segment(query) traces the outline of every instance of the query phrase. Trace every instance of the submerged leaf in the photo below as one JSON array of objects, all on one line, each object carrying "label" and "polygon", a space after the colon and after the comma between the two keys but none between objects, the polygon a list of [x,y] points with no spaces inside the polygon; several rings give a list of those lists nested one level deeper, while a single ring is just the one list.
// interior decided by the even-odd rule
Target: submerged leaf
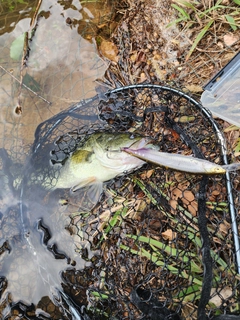
[{"label": "submerged leaf", "polygon": [[23,34],[14,40],[11,45],[10,50],[10,56],[13,60],[17,60],[17,61],[21,59],[22,54],[24,45],[24,41],[25,35],[23,32]]},{"label": "submerged leaf", "polygon": [[41,88],[39,83],[30,75],[27,73],[26,73],[23,78],[23,84],[24,84],[29,88],[35,92],[39,92]]}]

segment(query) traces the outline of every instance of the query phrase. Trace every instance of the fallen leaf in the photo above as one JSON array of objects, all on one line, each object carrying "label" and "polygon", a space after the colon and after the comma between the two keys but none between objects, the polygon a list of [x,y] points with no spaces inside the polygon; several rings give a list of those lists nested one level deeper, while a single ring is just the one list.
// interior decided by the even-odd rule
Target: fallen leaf
[{"label": "fallen leaf", "polygon": [[187,207],[189,212],[193,215],[191,216],[195,216],[193,217],[197,216],[198,208],[198,206],[197,201],[192,201]]},{"label": "fallen leaf", "polygon": [[202,87],[199,85],[189,84],[191,85],[187,85],[185,86],[188,91],[189,89],[189,91],[194,93],[198,93],[203,91]]},{"label": "fallen leaf", "polygon": [[141,83],[147,80],[147,77],[145,73],[143,71],[140,75],[140,77],[138,81],[138,83]]},{"label": "fallen leaf", "polygon": [[178,202],[177,201],[172,199],[172,200],[169,201],[169,203],[171,207],[173,210],[171,210],[172,213],[176,213],[175,210],[177,208]]},{"label": "fallen leaf", "polygon": [[217,44],[222,50],[224,47],[223,43],[220,41],[218,41]]},{"label": "fallen leaf", "polygon": [[118,50],[114,43],[110,42],[111,41],[102,40],[101,44],[100,45],[100,50],[103,55],[104,56],[108,59],[112,61],[117,63],[118,61]]},{"label": "fallen leaf", "polygon": [[229,34],[225,34],[223,37],[224,42],[227,46],[231,46],[233,44],[237,41],[238,41],[238,38],[234,35],[231,33],[227,33]]},{"label": "fallen leaf", "polygon": [[146,171],[148,172],[143,172],[141,175],[141,179],[145,180],[146,178],[150,178],[154,172],[156,170],[152,169],[150,170]]},{"label": "fallen leaf", "polygon": [[198,205],[194,195],[190,190],[186,190],[185,191],[186,187],[185,185],[179,185],[179,187],[178,188],[174,188],[171,193],[171,199],[170,204],[173,209],[176,209],[178,202],[177,200],[180,199],[183,203],[185,208],[194,216],[198,215],[197,214],[198,209]]},{"label": "fallen leaf", "polygon": [[225,221],[225,222],[220,224],[219,227],[220,232],[226,236],[228,235],[229,230],[231,227],[229,223]]},{"label": "fallen leaf", "polygon": [[174,140],[180,139],[179,138],[180,136],[179,135],[175,130],[171,129],[170,130],[172,135]]},{"label": "fallen leaf", "polygon": [[164,232],[162,232],[162,235],[165,240],[169,240],[171,241],[175,239],[176,237],[176,233],[171,230],[172,229],[168,229]]},{"label": "fallen leaf", "polygon": [[171,198],[175,200],[179,199],[177,198],[182,198],[182,190],[178,189],[180,188],[175,188],[174,190],[173,188],[171,195],[173,196]]},{"label": "fallen leaf", "polygon": [[215,288],[211,289],[211,297],[212,297],[209,301],[212,303],[214,303],[216,307],[221,306],[222,304],[223,299],[227,301],[229,301],[229,299],[232,295],[233,293],[231,288],[225,286],[222,290],[218,291]]}]

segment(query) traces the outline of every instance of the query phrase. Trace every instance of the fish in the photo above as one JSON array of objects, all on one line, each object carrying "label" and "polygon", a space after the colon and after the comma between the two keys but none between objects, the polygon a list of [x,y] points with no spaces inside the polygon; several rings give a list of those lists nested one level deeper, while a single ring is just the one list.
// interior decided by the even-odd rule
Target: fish
[{"label": "fish", "polygon": [[100,196],[104,182],[111,180],[116,177],[137,169],[141,167],[145,162],[123,151],[123,148],[140,149],[149,147],[154,148],[151,144],[150,138],[131,134],[133,133],[119,133],[97,132],[90,135],[86,140],[83,145],[79,146],[68,158],[60,169],[59,176],[51,190],[60,189],[70,189],[71,193],[86,187],[89,187],[88,195],[94,204]]},{"label": "fish", "polygon": [[148,148],[142,148],[136,149],[138,148],[133,149],[125,146],[122,150],[127,153],[140,159],[144,161],[153,163],[157,165],[163,166],[179,171],[188,172],[186,173],[205,174],[209,175],[214,174],[224,174],[229,171],[234,171],[240,169],[240,163],[234,163],[227,165],[219,165],[204,159],[196,158],[191,156],[171,153],[162,152],[156,149]]}]

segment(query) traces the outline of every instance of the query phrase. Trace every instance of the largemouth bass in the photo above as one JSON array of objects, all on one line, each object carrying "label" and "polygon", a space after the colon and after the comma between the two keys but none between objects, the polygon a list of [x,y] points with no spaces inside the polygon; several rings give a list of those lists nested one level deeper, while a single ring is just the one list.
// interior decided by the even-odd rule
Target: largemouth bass
[{"label": "largemouth bass", "polygon": [[144,148],[135,149],[124,147],[123,151],[144,161],[153,163],[162,166],[180,171],[191,173],[202,174],[224,174],[228,171],[234,171],[240,169],[240,163],[235,163],[227,165],[219,165],[203,159],[195,158],[191,156],[161,152],[155,149],[149,148]]},{"label": "largemouth bass", "polygon": [[75,150],[66,161],[61,169],[58,179],[53,189],[62,188],[69,188],[73,191],[89,185],[96,185],[101,186],[103,182],[110,180],[124,173],[141,167],[145,162],[121,150],[124,148],[139,149],[143,148],[148,148],[148,144],[150,147],[150,139],[139,136],[134,136],[128,133],[98,133],[91,134],[83,145]]}]

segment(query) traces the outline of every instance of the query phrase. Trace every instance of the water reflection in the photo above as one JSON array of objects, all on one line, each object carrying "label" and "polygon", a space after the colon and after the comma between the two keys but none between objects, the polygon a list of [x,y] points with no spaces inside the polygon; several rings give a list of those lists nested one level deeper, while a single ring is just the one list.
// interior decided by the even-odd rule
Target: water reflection
[{"label": "water reflection", "polygon": [[[29,158],[36,128],[39,123],[66,109],[70,105],[85,98],[95,95],[95,80],[102,77],[107,67],[98,55],[95,45],[90,41],[102,22],[101,16],[107,18],[111,11],[111,7],[106,6],[103,11],[102,2],[97,5],[71,1],[66,8],[59,2],[50,3],[43,0],[38,16],[34,35],[29,43],[30,50],[26,66],[21,70],[21,60],[14,60],[9,56],[13,41],[20,37],[25,32],[31,33],[31,23],[35,6],[23,2],[22,7],[19,0],[14,8],[13,12],[8,11],[6,18],[0,17],[2,24],[0,43],[0,64],[17,79],[23,78],[24,84],[49,101],[50,105],[18,84],[9,74],[1,70],[0,75],[1,80],[0,89],[0,147],[2,151],[0,155],[0,185],[1,189],[0,200],[1,220],[0,237],[1,241],[0,264],[1,269],[0,276],[6,279],[7,283],[2,290],[1,300],[2,304],[1,317],[6,317],[11,314],[10,303],[22,301],[25,305],[37,304],[42,301],[44,296],[49,296],[53,301],[62,289],[63,280],[61,276],[62,271],[75,268],[82,269],[91,263],[82,259],[76,247],[81,248],[86,244],[87,249],[90,245],[71,234],[71,230],[66,227],[72,222],[65,206],[60,203],[60,199],[64,200],[65,194],[61,192],[49,193],[42,189],[40,185],[30,186],[21,182],[29,167]],[[13,112],[20,100],[23,113],[19,117]],[[89,260],[95,254],[89,252]],[[72,123],[68,130],[77,124]]]},{"label": "water reflection", "polygon": [[[51,294],[56,294],[56,289],[61,290],[61,272],[66,269],[74,266],[82,270],[86,264],[84,260],[75,252],[76,244],[66,227],[70,222],[69,216],[65,215],[58,204],[58,198],[51,196],[47,202],[42,191],[42,190],[36,187],[31,189],[31,193],[26,191],[29,198],[24,197],[24,204],[19,201],[20,197],[17,192],[13,191],[12,186],[14,182],[4,171],[4,165],[2,165],[1,176],[1,212],[2,216],[1,221],[1,242],[2,246],[1,257],[1,276],[6,278],[8,283],[7,287],[2,296],[2,301],[11,296],[11,300],[16,302],[20,300],[29,306],[32,303],[37,304],[43,296],[51,296]],[[7,160],[2,156],[2,164]]]},{"label": "water reflection", "polygon": [[38,0],[32,1],[31,0],[29,4],[27,1],[15,0],[17,1],[1,1],[0,8],[0,35],[4,35],[3,34],[12,32],[20,21],[27,18],[32,18],[34,14],[34,9],[35,9],[38,2]]}]

